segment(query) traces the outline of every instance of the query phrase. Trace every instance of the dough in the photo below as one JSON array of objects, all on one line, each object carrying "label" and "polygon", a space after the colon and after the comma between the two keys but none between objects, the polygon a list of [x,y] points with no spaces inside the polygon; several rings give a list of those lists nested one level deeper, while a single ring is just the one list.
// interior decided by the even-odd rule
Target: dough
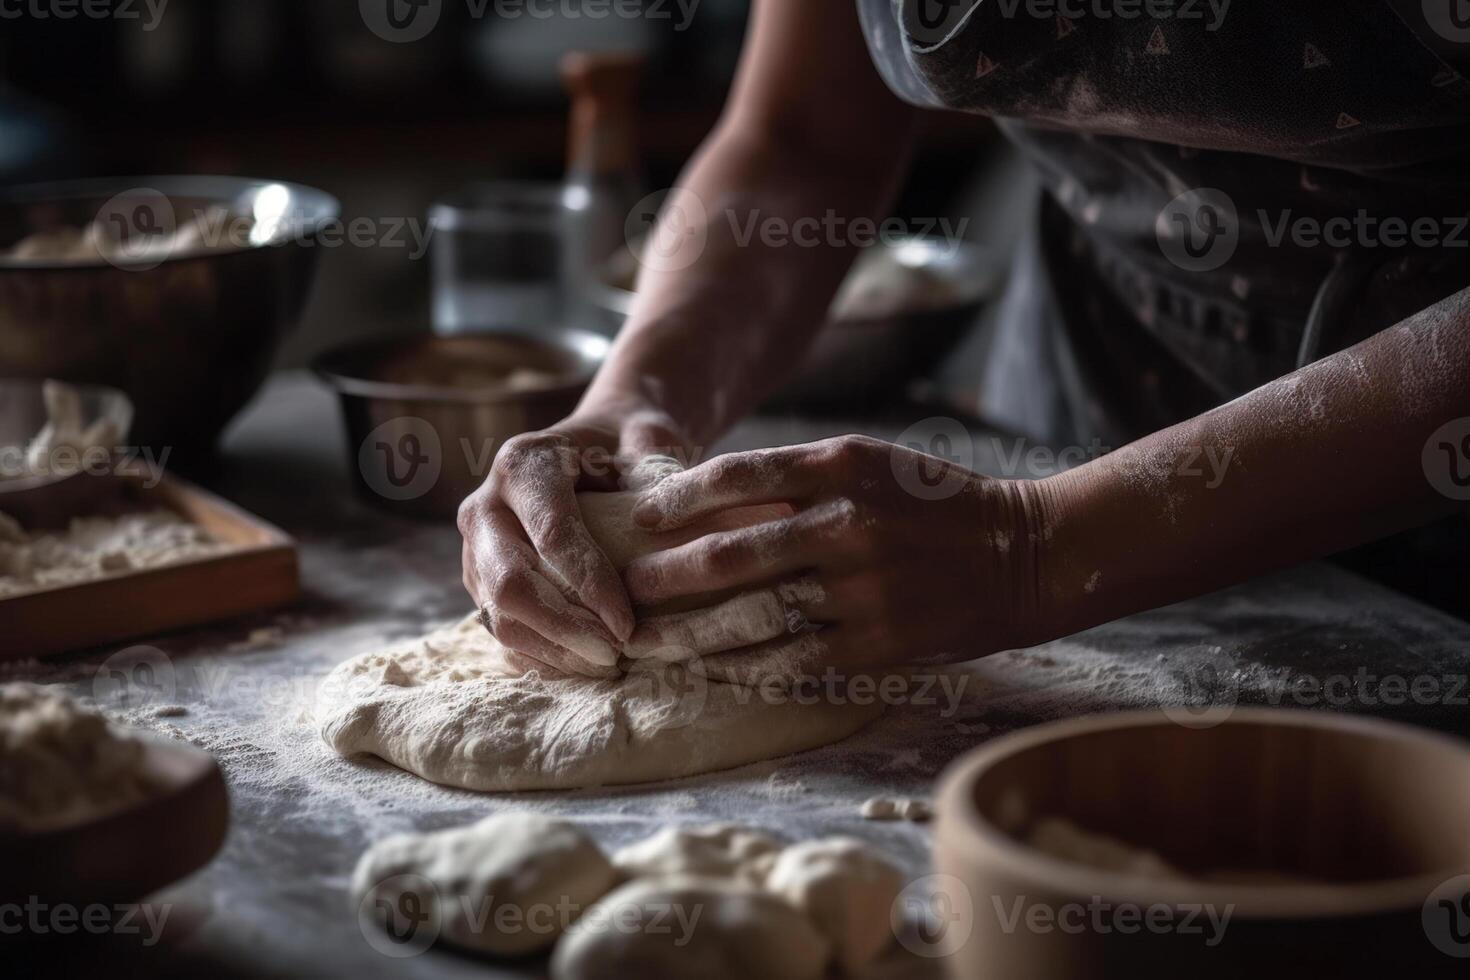
[{"label": "dough", "polygon": [[880,821],[906,820],[912,822],[925,822],[932,818],[932,805],[923,799],[875,797],[864,802],[859,812],[865,820]]},{"label": "dough", "polygon": [[[434,782],[476,790],[509,791],[573,788],[666,780],[715,771],[812,749],[847,737],[883,712],[882,702],[783,697],[702,674],[698,666],[651,656],[625,662],[628,673],[613,679],[555,676],[513,667],[504,650],[472,616],[454,626],[390,651],[363,655],[338,666],[324,682],[317,698],[316,721],[327,744],[344,756],[370,753]],[[638,493],[580,494],[578,502],[591,533],[616,567],[622,568],[638,556],[693,540],[715,530],[747,525],[785,511],[781,507],[728,511],[689,529],[655,534],[636,527],[630,517]]]},{"label": "dough", "polygon": [[669,827],[644,840],[624,847],[612,856],[613,865],[626,877],[704,876],[737,879],[753,884],[762,884],[783,846],[782,842],[763,832],[727,823],[697,827]]},{"label": "dough", "polygon": [[42,831],[82,822],[119,810],[152,794],[156,789],[144,768],[144,748],[140,742],[112,729],[102,715],[84,707],[58,691],[28,683],[0,684],[0,831]]},{"label": "dough", "polygon": [[829,956],[828,944],[803,914],[775,895],[751,885],[708,878],[648,878],[622,886],[589,909],[557,945],[551,961],[552,980],[628,980],[634,978],[692,977],[702,980],[815,980],[823,975]]},{"label": "dough", "polygon": [[903,873],[874,849],[858,839],[835,837],[794,844],[780,853],[765,882],[766,887],[806,914],[831,944],[834,957],[847,973],[855,973],[877,958],[893,940],[890,918],[893,904],[903,888]]},{"label": "dough", "polygon": [[757,691],[700,677],[683,665],[641,660],[623,678],[608,680],[519,674],[473,616],[457,625],[394,651],[360,657],[339,666],[323,683],[317,698],[317,721],[325,742],[342,755],[373,754],[435,783],[483,791],[517,791],[617,785],[665,780],[725,769],[815,748],[847,737],[883,711],[881,703],[767,700]]},{"label": "dough", "polygon": [[601,897],[615,884],[615,870],[594,842],[571,824],[534,814],[504,812],[469,826],[429,833],[396,835],[374,845],[360,858],[352,879],[352,895],[359,908],[403,907],[406,898],[438,922],[440,940],[475,951],[506,956],[523,955],[550,947],[571,919]]}]

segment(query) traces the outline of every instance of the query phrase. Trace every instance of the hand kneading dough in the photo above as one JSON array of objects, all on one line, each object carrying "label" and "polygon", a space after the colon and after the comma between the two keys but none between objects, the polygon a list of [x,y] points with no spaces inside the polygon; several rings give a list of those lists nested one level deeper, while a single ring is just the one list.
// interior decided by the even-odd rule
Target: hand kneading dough
[{"label": "hand kneading dough", "polygon": [[700,980],[814,980],[823,976],[829,953],[828,944],[803,915],[785,901],[757,887],[710,878],[647,878],[620,887],[588,910],[555,947],[550,969],[554,980],[619,980],[688,977]]},{"label": "hand kneading dough", "polygon": [[351,883],[356,906],[377,909],[379,901],[399,909],[405,896],[412,893],[422,911],[439,923],[439,937],[452,945],[496,955],[522,955],[550,947],[569,921],[612,888],[617,875],[597,845],[571,824],[532,814],[497,814],[470,826],[428,833],[396,835],[374,844],[359,860]]},{"label": "hand kneading dough", "polygon": [[697,827],[669,827],[644,840],[626,846],[613,854],[612,863],[627,878],[682,876],[699,876],[737,879],[754,884],[762,883],[783,846],[782,842],[762,832],[727,823]]},{"label": "hand kneading dough", "polygon": [[831,943],[837,960],[847,973],[856,973],[882,953],[894,936],[890,924],[891,910],[903,887],[903,873],[879,853],[858,839],[837,837],[797,843],[781,852],[765,881],[765,886],[804,912]]},{"label": "hand kneading dough", "polygon": [[[702,677],[680,665],[641,659],[620,679],[600,679],[523,673],[509,662],[501,646],[473,618],[389,652],[364,655],[339,665],[324,682],[317,698],[316,720],[326,742],[341,755],[373,754],[433,782],[482,791],[561,789],[667,780],[720,770],[803,751],[842,740],[882,713],[881,701],[832,703],[820,698],[769,697],[754,689]],[[688,531],[653,534],[634,527],[630,515],[637,493],[582,494],[579,501],[591,532],[619,568],[639,555],[671,547],[717,529],[750,524],[752,514],[731,511]]]}]

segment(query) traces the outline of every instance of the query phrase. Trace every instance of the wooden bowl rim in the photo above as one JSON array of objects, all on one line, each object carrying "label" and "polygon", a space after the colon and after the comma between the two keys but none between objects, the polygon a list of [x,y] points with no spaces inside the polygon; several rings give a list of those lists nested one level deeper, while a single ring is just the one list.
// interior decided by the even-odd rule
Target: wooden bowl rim
[{"label": "wooden bowl rim", "polygon": [[[941,778],[937,809],[936,850],[950,850],[970,864],[992,864],[1017,880],[1035,882],[1039,893],[1101,897],[1146,908],[1152,905],[1204,905],[1232,909],[1232,918],[1307,920],[1418,910],[1432,892],[1447,880],[1470,873],[1470,865],[1406,877],[1356,883],[1313,885],[1250,885],[1164,879],[1091,868],[1041,853],[985,819],[973,804],[975,784],[996,765],[1030,749],[1091,734],[1122,729],[1164,727],[1184,732],[1190,730],[1170,720],[1161,708],[1093,715],[1047,723],[1006,734],[955,761]],[[1414,745],[1431,746],[1460,755],[1470,772],[1470,746],[1445,734],[1379,718],[1343,715],[1302,709],[1239,708],[1218,727],[1248,725],[1355,733]]]}]

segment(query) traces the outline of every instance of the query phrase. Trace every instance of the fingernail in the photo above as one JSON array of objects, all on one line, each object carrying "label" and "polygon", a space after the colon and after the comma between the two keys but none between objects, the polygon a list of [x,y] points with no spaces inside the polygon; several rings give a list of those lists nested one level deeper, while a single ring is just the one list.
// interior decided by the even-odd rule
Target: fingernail
[{"label": "fingernail", "polygon": [[571,646],[572,652],[576,654],[583,659],[601,666],[615,666],[619,656],[612,646],[599,638],[588,635],[577,636],[575,645]]},{"label": "fingernail", "polygon": [[619,643],[626,643],[632,635],[636,626],[634,618],[630,615],[620,615],[616,617],[616,622],[605,623]]},{"label": "fingernail", "polygon": [[632,517],[635,523],[644,528],[652,528],[658,525],[663,519],[662,510],[656,501],[650,498],[646,498],[636,504],[632,512]]}]

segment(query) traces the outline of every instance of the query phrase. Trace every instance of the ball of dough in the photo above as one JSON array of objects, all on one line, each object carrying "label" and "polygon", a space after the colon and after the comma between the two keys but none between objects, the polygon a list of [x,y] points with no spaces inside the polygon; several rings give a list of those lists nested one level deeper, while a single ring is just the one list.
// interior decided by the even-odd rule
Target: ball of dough
[{"label": "ball of dough", "polygon": [[829,958],[828,943],[803,915],[781,898],[750,884],[691,877],[638,880],[623,886],[592,907],[558,944],[551,962],[552,980],[626,980],[632,978],[692,977],[701,980],[813,980],[822,976]]},{"label": "ball of dough", "polygon": [[836,837],[798,843],[782,851],[766,879],[765,886],[805,913],[830,942],[838,961],[848,973],[856,972],[878,957],[894,938],[890,923],[891,907],[903,888],[903,872],[864,842],[853,838]]},{"label": "ball of dough", "polygon": [[632,878],[686,875],[739,879],[754,884],[761,884],[783,846],[782,842],[763,832],[728,823],[694,827],[669,827],[644,840],[625,846],[613,854],[612,863],[625,877]]},{"label": "ball of dough", "polygon": [[380,841],[363,854],[353,874],[352,891],[359,908],[383,902],[397,909],[408,896],[438,924],[440,939],[469,950],[507,956],[527,954],[550,946],[575,916],[603,896],[615,884],[615,871],[595,842],[568,823],[533,814],[507,813],[494,815],[469,826],[428,833],[399,835]]}]

